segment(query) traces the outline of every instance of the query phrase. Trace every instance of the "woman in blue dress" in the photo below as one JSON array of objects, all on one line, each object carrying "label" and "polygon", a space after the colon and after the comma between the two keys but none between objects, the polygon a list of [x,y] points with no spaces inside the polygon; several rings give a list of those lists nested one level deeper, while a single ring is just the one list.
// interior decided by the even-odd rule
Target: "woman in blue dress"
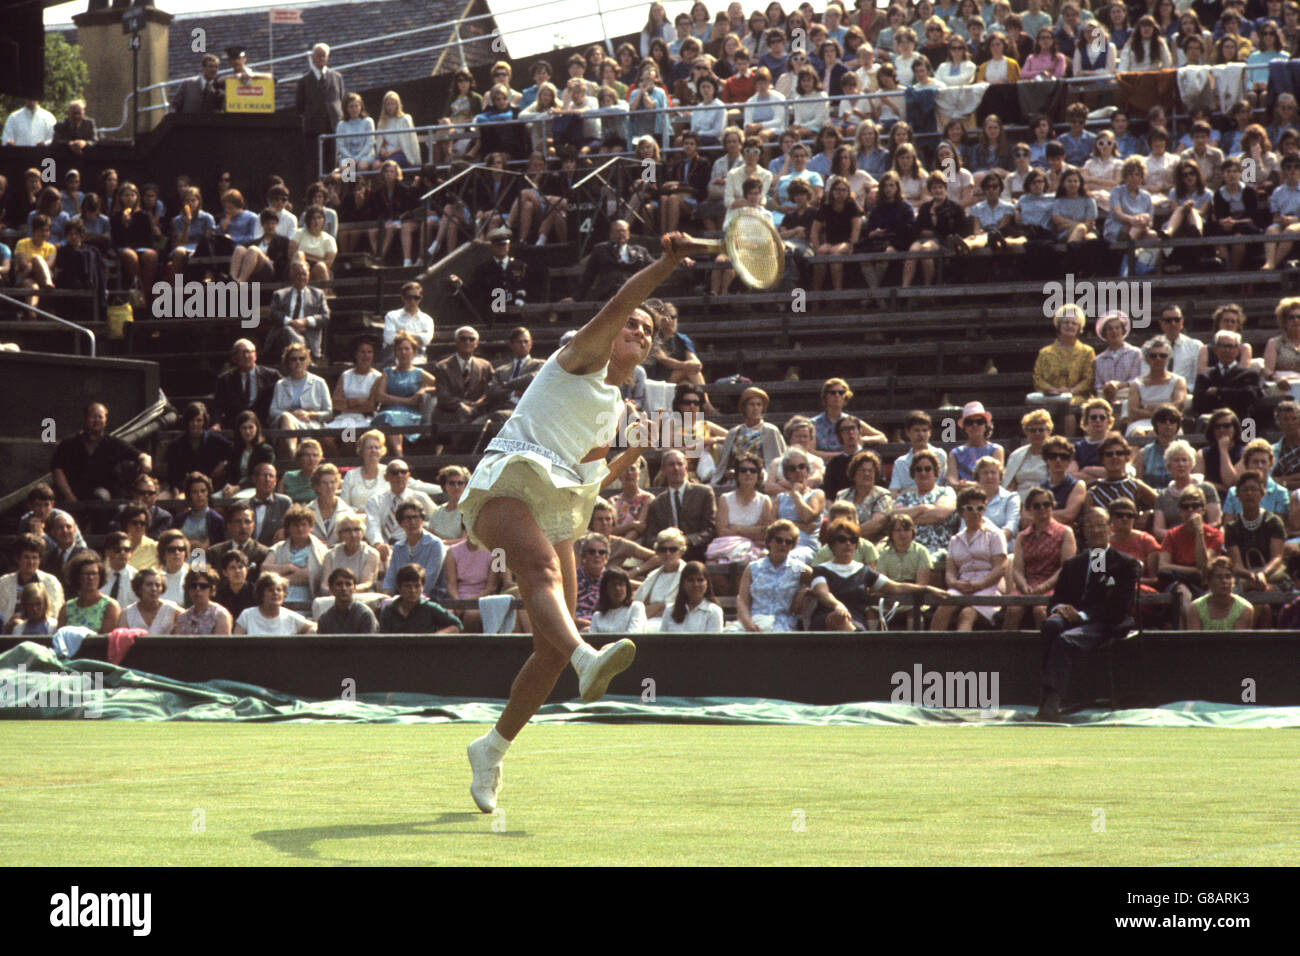
[{"label": "woman in blue dress", "polygon": [[[412,365],[417,349],[416,339],[404,329],[395,335],[393,344],[395,365],[387,368],[375,386],[375,398],[382,410],[372,419],[372,427],[392,426],[396,427],[419,426],[424,424],[422,405],[424,396],[437,390],[434,377],[422,368]],[[403,435],[396,434],[390,437],[395,456],[403,455]],[[419,438],[418,433],[409,436],[413,441]]]},{"label": "woman in blue dress", "polygon": [[967,482],[975,482],[974,467],[979,459],[986,456],[995,458],[1000,464],[1005,464],[1005,452],[1003,446],[990,440],[993,430],[992,417],[980,402],[976,401],[964,405],[960,424],[967,436],[967,442],[950,451],[947,471],[948,483],[955,487]]},{"label": "woman in blue dress", "polygon": [[799,539],[791,555],[795,559],[810,564],[821,543],[817,537],[825,504],[825,495],[820,489],[810,488],[808,482],[811,465],[806,454],[799,448],[790,448],[780,458],[781,473],[791,484],[791,491],[779,493],[776,499],[777,517],[791,522],[799,531]]},{"label": "woman in blue dress", "polygon": [[799,529],[789,520],[777,520],[766,530],[765,539],[768,555],[749,564],[742,575],[737,598],[737,616],[742,629],[749,632],[781,632],[795,630],[796,618],[792,610],[793,600],[800,588],[806,585],[812,576],[809,566],[791,555],[799,539]]}]

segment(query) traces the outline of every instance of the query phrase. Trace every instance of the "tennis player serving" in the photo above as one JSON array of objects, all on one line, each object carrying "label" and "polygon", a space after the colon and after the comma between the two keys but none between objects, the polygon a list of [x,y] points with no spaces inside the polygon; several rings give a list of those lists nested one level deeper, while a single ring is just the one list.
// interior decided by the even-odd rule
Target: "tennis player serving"
[{"label": "tennis player serving", "polygon": [[575,667],[582,699],[590,703],[603,696],[611,679],[628,667],[635,657],[635,644],[624,638],[598,651],[580,637],[573,619],[577,587],[573,539],[586,530],[598,493],[640,455],[641,448],[630,447],[607,466],[605,458],[624,404],[620,389],[650,352],[655,332],[652,316],[639,306],[691,251],[693,239],[678,232],[662,237],[663,256],[628,279],[615,296],[566,345],[551,355],[521,398],[514,413],[487,448],[459,505],[468,534],[482,547],[501,550],[517,582],[533,629],[534,650],[512,683],[508,704],[492,730],[468,746],[472,774],[471,795],[482,812],[493,811],[502,780],[501,763],[511,742],[548,697],[566,665]]}]

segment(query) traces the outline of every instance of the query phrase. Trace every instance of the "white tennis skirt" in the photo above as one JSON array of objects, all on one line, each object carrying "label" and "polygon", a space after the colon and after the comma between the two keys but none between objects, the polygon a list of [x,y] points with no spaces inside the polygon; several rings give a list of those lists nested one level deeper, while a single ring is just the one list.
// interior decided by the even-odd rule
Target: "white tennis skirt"
[{"label": "white tennis skirt", "polygon": [[541,530],[552,543],[572,540],[586,531],[602,481],[608,471],[604,461],[595,461],[577,465],[575,469],[557,464],[540,454],[524,451],[490,452],[478,464],[458,505],[469,537],[479,546],[487,547],[475,533],[476,519],[483,506],[494,498],[512,498],[523,502],[529,509]]}]

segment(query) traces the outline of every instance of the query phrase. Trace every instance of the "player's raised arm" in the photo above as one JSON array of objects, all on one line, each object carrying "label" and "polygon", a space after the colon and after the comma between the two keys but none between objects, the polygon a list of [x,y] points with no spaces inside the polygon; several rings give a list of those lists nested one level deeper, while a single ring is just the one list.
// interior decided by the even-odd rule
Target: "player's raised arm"
[{"label": "player's raised arm", "polygon": [[615,338],[627,323],[632,313],[675,269],[688,254],[692,239],[681,233],[670,233],[662,237],[663,256],[629,278],[609,302],[582,328],[562,351],[558,359],[560,366],[572,374],[583,375],[603,367],[609,362],[611,347]]}]

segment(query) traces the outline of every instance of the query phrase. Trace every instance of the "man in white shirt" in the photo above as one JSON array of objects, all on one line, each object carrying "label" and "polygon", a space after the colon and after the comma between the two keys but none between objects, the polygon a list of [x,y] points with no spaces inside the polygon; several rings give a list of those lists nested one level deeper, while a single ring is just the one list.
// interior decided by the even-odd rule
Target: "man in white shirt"
[{"label": "man in white shirt", "polygon": [[7,117],[0,140],[4,145],[21,146],[42,146],[52,141],[56,119],[51,113],[41,108],[37,100],[28,99],[22,108],[12,113]]},{"label": "man in white shirt", "polygon": [[387,563],[392,551],[390,542],[398,535],[404,533],[396,513],[399,505],[409,501],[417,502],[424,507],[426,515],[433,513],[436,507],[429,496],[409,486],[410,470],[406,462],[400,459],[393,459],[386,467],[385,476],[389,484],[389,490],[375,495],[366,503],[366,525],[365,540],[379,551],[382,561]]},{"label": "man in white shirt", "polygon": [[1187,383],[1188,396],[1193,395],[1202,343],[1183,334],[1184,317],[1179,306],[1170,305],[1162,309],[1158,320],[1161,333],[1169,339],[1172,347],[1172,359],[1169,367],[1172,372],[1183,377]]},{"label": "man in white shirt", "polygon": [[434,336],[435,327],[433,318],[419,309],[419,305],[422,298],[422,286],[419,282],[411,281],[404,284],[401,288],[403,308],[391,311],[385,315],[383,339],[384,351],[383,365],[392,363],[393,342],[398,331],[406,331],[417,339],[420,345],[414,360],[414,365],[423,365],[427,363],[426,350]]},{"label": "man in white shirt", "polygon": [[104,552],[107,562],[107,572],[101,584],[100,593],[113,598],[123,609],[136,601],[131,583],[137,572],[129,563],[132,549],[128,535],[124,532],[119,531],[110,533],[105,539]]}]

